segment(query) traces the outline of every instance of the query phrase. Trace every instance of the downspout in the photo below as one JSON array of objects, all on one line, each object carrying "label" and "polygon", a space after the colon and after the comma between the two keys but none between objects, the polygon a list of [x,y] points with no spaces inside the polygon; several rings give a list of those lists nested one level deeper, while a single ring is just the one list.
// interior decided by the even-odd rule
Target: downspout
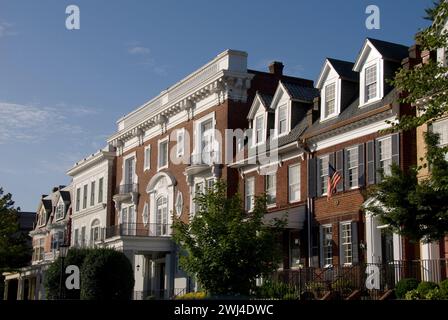
[{"label": "downspout", "polygon": [[[307,230],[308,258],[308,267],[312,267],[312,259],[311,232],[311,220],[313,216],[314,210],[314,198],[310,197],[309,194],[310,194],[308,189],[307,192]],[[312,155],[308,150],[306,154],[307,156],[307,170],[309,161],[312,157]],[[308,171],[307,176],[309,179],[308,175]]]}]

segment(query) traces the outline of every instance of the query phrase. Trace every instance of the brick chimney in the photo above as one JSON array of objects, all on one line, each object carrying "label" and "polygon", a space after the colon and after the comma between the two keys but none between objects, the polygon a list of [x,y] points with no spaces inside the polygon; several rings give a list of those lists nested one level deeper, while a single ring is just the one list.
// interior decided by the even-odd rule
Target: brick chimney
[{"label": "brick chimney", "polygon": [[274,61],[270,63],[268,67],[269,68],[269,72],[272,74],[280,76],[283,75],[283,70],[284,66],[282,62],[276,61]]}]

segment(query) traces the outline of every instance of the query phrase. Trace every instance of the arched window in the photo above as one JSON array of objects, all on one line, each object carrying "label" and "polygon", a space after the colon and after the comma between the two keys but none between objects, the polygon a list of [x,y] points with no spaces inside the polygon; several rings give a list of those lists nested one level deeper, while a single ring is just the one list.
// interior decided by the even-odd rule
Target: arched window
[{"label": "arched window", "polygon": [[156,221],[155,230],[156,236],[158,236],[167,235],[168,227],[167,229],[168,218],[168,214],[167,197],[165,196],[161,196],[157,199],[156,204]]},{"label": "arched window", "polygon": [[96,219],[92,222],[91,227],[91,237],[90,235],[91,246],[94,246],[96,242],[101,240],[101,234],[100,225],[100,221],[97,219]]}]

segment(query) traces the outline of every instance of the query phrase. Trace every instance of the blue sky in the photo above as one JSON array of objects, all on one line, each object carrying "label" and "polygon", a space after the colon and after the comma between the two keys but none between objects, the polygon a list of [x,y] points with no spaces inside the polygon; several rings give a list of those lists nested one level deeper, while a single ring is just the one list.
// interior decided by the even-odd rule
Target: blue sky
[{"label": "blue sky", "polygon": [[[283,61],[288,74],[315,80],[326,56],[354,61],[366,36],[411,45],[416,31],[429,23],[421,18],[432,0],[399,0],[243,1],[239,0],[217,1],[206,0],[174,1],[130,1],[44,0],[38,1],[0,0],[0,186],[12,193],[17,205],[28,211],[36,210],[40,196],[56,185],[70,183],[65,173],[73,163],[105,145],[105,139],[115,131],[117,119],[140,105],[216,56],[221,51],[229,48],[248,51],[249,68],[265,70],[271,60]],[[65,8],[70,4],[78,4],[81,14],[81,30],[69,31],[65,28]],[[370,4],[376,4],[381,10],[381,30],[368,30],[365,26],[365,9]]]}]

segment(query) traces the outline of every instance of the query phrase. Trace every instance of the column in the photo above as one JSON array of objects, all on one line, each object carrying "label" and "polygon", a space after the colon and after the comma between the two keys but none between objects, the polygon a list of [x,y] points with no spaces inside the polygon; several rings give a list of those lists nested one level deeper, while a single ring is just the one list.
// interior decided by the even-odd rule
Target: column
[{"label": "column", "polygon": [[421,242],[420,245],[421,263],[421,267],[422,279],[425,281],[440,282],[441,279],[440,252],[439,242],[433,242],[427,243]]},{"label": "column", "polygon": [[164,299],[169,299],[172,295],[174,291],[174,269],[173,256],[170,252],[165,255],[165,294]]},{"label": "column", "polygon": [[366,216],[365,228],[366,242],[366,257],[367,263],[381,263],[382,261],[381,234],[381,232],[378,228],[378,218],[374,216],[370,213],[367,213]]}]

